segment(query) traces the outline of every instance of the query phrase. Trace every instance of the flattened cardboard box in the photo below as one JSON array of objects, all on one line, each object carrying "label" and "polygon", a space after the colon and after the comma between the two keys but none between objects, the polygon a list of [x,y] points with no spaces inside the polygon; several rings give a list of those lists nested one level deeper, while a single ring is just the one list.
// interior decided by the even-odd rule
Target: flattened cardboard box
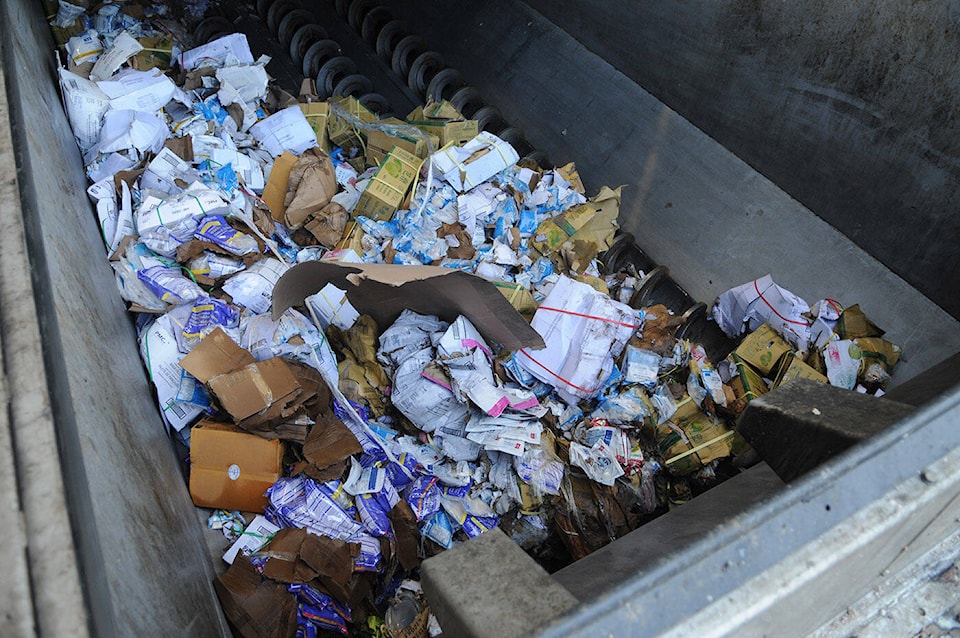
[{"label": "flattened cardboard box", "polygon": [[196,506],[220,509],[262,512],[269,501],[263,493],[281,477],[283,449],[281,441],[264,439],[256,435],[247,433],[231,425],[204,420],[192,428],[191,435],[189,492]]},{"label": "flattened cardboard box", "polygon": [[217,328],[180,361],[181,367],[201,382],[207,384],[223,406],[237,422],[245,427],[275,418],[283,408],[301,394],[301,387],[292,371],[282,358],[276,357],[258,363],[249,352],[239,347],[222,329]]},{"label": "flattened cardboard box", "polygon": [[[422,139],[403,135],[392,135],[380,130],[366,131],[367,140],[366,149],[366,157],[368,164],[379,165],[394,146],[402,149],[422,159],[426,158],[428,154],[428,147],[426,141]],[[380,123],[403,125],[407,123],[395,118],[382,119]],[[440,146],[439,138],[434,135],[428,135],[434,151]]]},{"label": "flattened cardboard box", "polygon": [[391,218],[405,198],[408,190],[418,175],[423,160],[408,152],[394,146],[384,159],[376,173],[371,179],[361,196],[352,214],[354,218],[362,215],[377,221],[385,221]]},{"label": "flattened cardboard box", "polygon": [[539,349],[544,347],[543,339],[517,311],[497,287],[485,279],[462,271],[432,266],[403,266],[379,264],[342,264],[312,261],[297,265],[286,272],[275,285],[273,296],[273,316],[276,320],[290,307],[303,304],[305,297],[314,294],[330,282],[345,292],[350,302],[358,312],[372,316],[382,330],[390,326],[405,308],[426,315],[435,315],[452,322],[461,314],[467,317],[489,342],[498,344],[510,350],[525,348]]}]

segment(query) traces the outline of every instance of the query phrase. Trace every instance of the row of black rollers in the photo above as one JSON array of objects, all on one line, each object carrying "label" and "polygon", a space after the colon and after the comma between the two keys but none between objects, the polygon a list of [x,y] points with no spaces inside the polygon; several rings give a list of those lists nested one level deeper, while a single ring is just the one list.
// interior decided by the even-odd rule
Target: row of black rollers
[{"label": "row of black rollers", "polygon": [[[499,109],[485,102],[477,89],[466,84],[462,72],[446,66],[440,53],[429,50],[424,39],[410,30],[406,22],[395,18],[390,8],[372,0],[334,0],[335,11],[376,54],[379,59],[423,102],[447,99],[466,117],[477,120],[480,130],[492,132],[512,145],[524,159],[545,167],[551,166],[547,156],[529,143],[519,129],[505,122]],[[372,81],[359,71],[353,59],[342,54],[342,48],[319,22],[315,13],[294,0],[255,0],[255,12],[301,70],[303,77],[315,78],[318,97],[353,96],[371,110],[383,116],[393,113],[389,101],[375,90]],[[735,345],[708,317],[708,306],[691,298],[670,276],[666,266],[654,263],[638,246],[630,233],[620,232],[611,248],[600,257],[608,272],[616,272],[630,264],[644,274],[629,303],[635,309],[661,303],[683,318],[676,337],[701,343],[713,361],[721,360]],[[226,14],[208,16],[197,25],[194,34],[198,44],[235,32],[234,21]]]}]

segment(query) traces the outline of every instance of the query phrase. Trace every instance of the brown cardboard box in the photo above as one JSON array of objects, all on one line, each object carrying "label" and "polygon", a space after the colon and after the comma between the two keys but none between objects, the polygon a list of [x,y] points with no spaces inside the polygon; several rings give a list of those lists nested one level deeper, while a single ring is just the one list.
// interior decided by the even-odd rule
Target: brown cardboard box
[{"label": "brown cardboard box", "polygon": [[477,120],[442,121],[434,120],[420,120],[418,121],[409,121],[409,123],[419,128],[428,134],[438,138],[440,147],[450,144],[460,146],[477,136],[479,132]]},{"label": "brown cardboard box", "polygon": [[[704,413],[689,397],[685,397],[678,405],[677,411],[667,422],[657,427],[657,436],[665,464],[672,472],[682,475],[695,471],[704,465],[731,454],[733,431],[728,429],[721,421]],[[676,430],[683,432],[682,437]]]},{"label": "brown cardboard box", "polygon": [[[402,149],[422,159],[426,158],[428,154],[428,147],[425,140],[418,138],[399,135],[392,135],[380,130],[370,130],[365,132],[367,137],[366,152],[367,163],[373,165],[379,165],[394,146]],[[434,135],[428,135],[434,151],[439,147],[439,138]],[[406,123],[394,118],[388,118],[381,123],[402,125]]]},{"label": "brown cardboard box", "polygon": [[423,107],[418,107],[407,116],[407,122],[438,138],[440,147],[451,143],[459,146],[477,136],[479,132],[477,120],[468,120],[448,101],[444,100],[439,102],[430,103]]},{"label": "brown cardboard box", "polygon": [[518,312],[530,321],[537,309],[537,305],[530,291],[521,284],[501,281],[492,281],[493,285],[496,286]]},{"label": "brown cardboard box", "polygon": [[325,153],[329,153],[331,149],[328,133],[329,105],[325,102],[299,103],[300,108],[317,137],[317,141],[319,146]]},{"label": "brown cardboard box", "polygon": [[738,399],[744,398],[748,401],[753,399],[767,392],[768,388],[760,374],[747,364],[737,355],[731,355],[736,367],[738,374],[730,379],[730,385]]},{"label": "brown cardboard box", "polygon": [[145,48],[132,57],[129,62],[132,68],[144,71],[154,68],[166,70],[171,68],[171,58],[175,39],[171,33],[157,37],[141,37],[136,40]]},{"label": "brown cardboard box", "polygon": [[749,335],[747,335],[735,351],[738,356],[761,373],[769,378],[774,367],[783,355],[791,350],[790,345],[768,324],[763,324]]},{"label": "brown cardboard box", "polygon": [[269,501],[263,493],[281,477],[283,448],[281,441],[264,439],[256,435],[247,433],[231,425],[203,420],[191,429],[190,470],[189,490],[194,503],[200,507],[257,512],[262,512]]},{"label": "brown cardboard box", "polygon": [[365,216],[378,221],[389,220],[406,197],[407,192],[418,175],[423,160],[408,152],[394,146],[384,160],[362,194],[353,212],[353,217]]},{"label": "brown cardboard box", "polygon": [[[350,122],[331,113],[327,121],[327,133],[330,144],[348,148],[359,144],[358,131]],[[377,115],[365,107],[353,96],[339,98],[333,98],[327,101],[336,103],[349,114],[357,118],[363,123],[369,123],[377,121]]]},{"label": "brown cardboard box", "polygon": [[788,352],[781,357],[776,366],[774,373],[774,380],[772,386],[775,388],[780,386],[795,378],[804,378],[821,383],[828,383],[827,377],[821,374],[813,368],[805,363],[801,357],[793,352]]}]

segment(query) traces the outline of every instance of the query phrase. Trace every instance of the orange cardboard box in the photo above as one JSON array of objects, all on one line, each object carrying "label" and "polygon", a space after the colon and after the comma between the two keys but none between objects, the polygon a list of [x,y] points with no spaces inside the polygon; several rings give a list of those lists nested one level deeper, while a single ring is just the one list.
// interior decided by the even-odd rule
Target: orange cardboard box
[{"label": "orange cardboard box", "polygon": [[191,429],[190,470],[189,490],[195,506],[252,512],[263,512],[268,500],[263,493],[281,477],[283,450],[282,442],[275,440],[268,440],[241,430],[231,425],[203,419]]}]

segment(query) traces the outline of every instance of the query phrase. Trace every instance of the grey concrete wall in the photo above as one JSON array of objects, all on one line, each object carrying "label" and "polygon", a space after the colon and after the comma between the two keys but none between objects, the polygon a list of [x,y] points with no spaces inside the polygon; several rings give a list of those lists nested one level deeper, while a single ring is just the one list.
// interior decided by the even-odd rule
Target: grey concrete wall
[{"label": "grey concrete wall", "polygon": [[839,3],[823,0],[766,3],[761,0],[659,0],[655,2],[544,0],[527,0],[531,6],[740,157],[956,317],[960,316],[960,255],[956,244],[960,234],[960,112],[956,109],[960,92],[960,4],[943,0],[920,2],[857,0]]},{"label": "grey concrete wall", "polygon": [[[3,38],[2,57],[27,250],[57,441],[47,454],[59,454],[67,503],[89,617],[90,634],[101,636],[199,636],[230,635],[212,588],[213,564],[205,548],[196,515],[139,360],[133,327],[120,299],[86,192],[87,180],[56,89],[55,47],[39,3],[34,0],[5,0],[0,3],[0,34]],[[38,598],[37,616],[57,615],[63,610]]]}]

